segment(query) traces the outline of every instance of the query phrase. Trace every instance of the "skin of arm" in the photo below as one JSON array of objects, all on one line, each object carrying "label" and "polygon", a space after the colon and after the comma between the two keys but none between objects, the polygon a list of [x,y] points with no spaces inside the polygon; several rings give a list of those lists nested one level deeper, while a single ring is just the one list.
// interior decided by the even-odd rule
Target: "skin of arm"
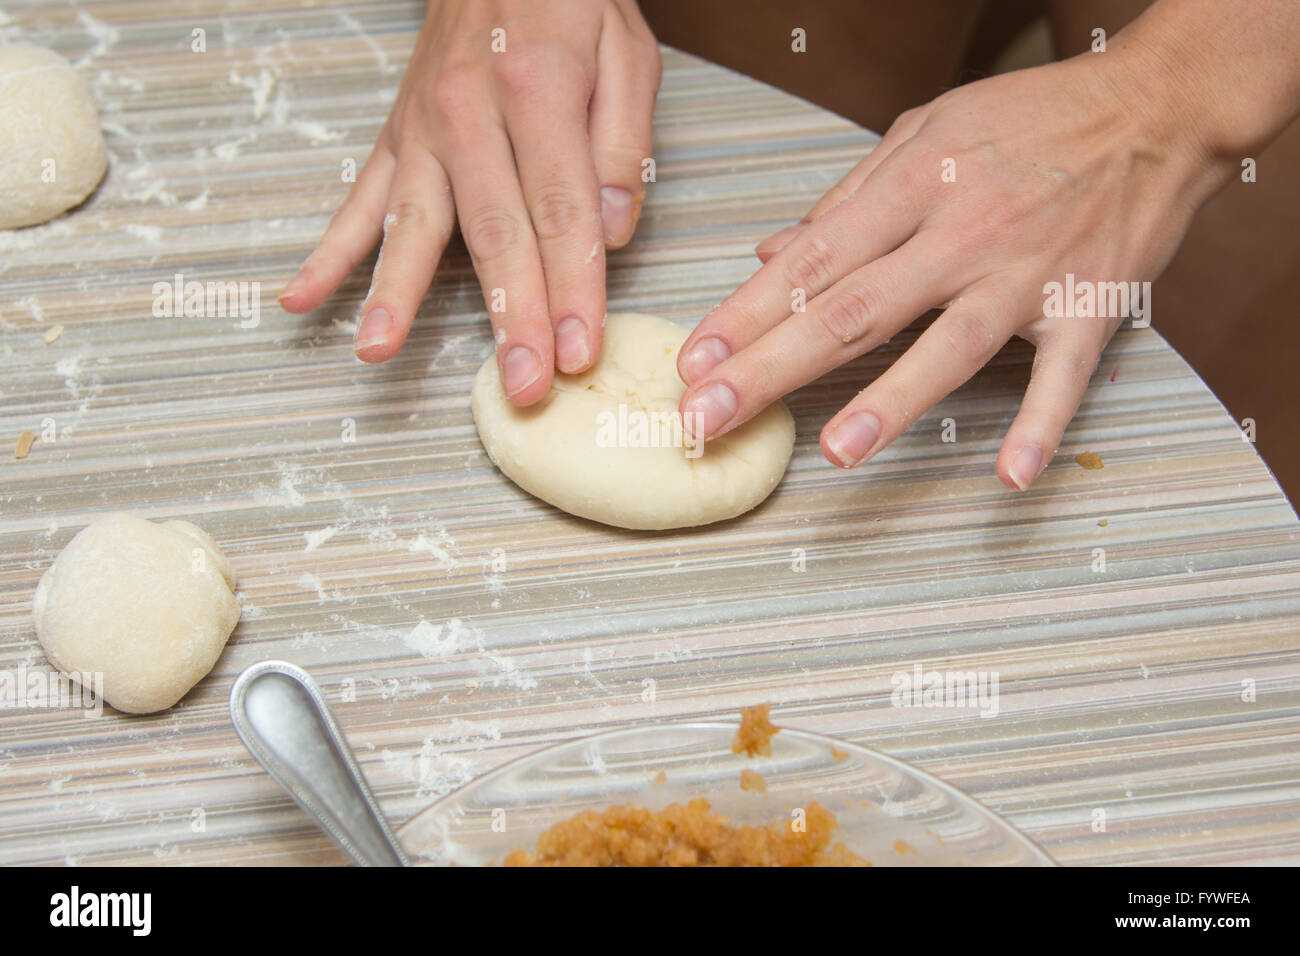
[{"label": "skin of arm", "polygon": [[[1125,316],[1078,318],[1047,314],[1044,284],[1070,274],[1098,282],[1152,281],[1170,260],[1197,209],[1300,112],[1300,5],[1290,0],[1160,0],[1099,52],[962,86],[898,118],[872,153],[819,201],[804,220],[758,245],[762,268],[702,322],[681,350],[678,369],[688,387],[680,407],[708,439],[726,433],[784,394],[882,343],[931,307],[944,310],[899,360],[831,419],[822,432],[822,451],[831,462],[851,468],[878,454],[924,412],[981,368],[1013,334],[1037,348],[1029,388],[998,455],[997,474],[1008,487],[1026,489],[1051,459],[1088,383],[1102,349]],[[804,293],[806,310],[791,312],[794,290]]]}]

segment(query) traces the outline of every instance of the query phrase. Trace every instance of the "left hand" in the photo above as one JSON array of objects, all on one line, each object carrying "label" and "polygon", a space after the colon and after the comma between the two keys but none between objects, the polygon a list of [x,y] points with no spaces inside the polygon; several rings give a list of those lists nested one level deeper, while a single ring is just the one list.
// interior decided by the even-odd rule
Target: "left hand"
[{"label": "left hand", "polygon": [[[986,363],[1015,334],[1031,342],[1037,351],[1028,391],[998,455],[996,471],[1006,485],[1024,490],[1050,461],[1088,385],[1100,353],[1125,316],[1086,318],[1046,317],[1044,283],[1074,276],[1096,282],[1153,281],[1174,253],[1195,211],[1227,175],[1197,138],[1194,109],[1169,76],[1163,95],[1147,49],[1114,43],[1111,51],[1000,76],[957,88],[899,117],[876,148],[818,203],[802,223],[778,233],[757,247],[764,266],[698,325],[679,353],[678,370],[688,387],[679,407],[685,418],[701,423],[699,437],[714,438],[746,421],[774,400],[885,342],[929,308],[944,306],[944,311],[903,356],[829,421],[820,435],[822,451],[830,462],[849,468],[867,461]],[[807,310],[792,313],[792,292],[804,289]]]}]

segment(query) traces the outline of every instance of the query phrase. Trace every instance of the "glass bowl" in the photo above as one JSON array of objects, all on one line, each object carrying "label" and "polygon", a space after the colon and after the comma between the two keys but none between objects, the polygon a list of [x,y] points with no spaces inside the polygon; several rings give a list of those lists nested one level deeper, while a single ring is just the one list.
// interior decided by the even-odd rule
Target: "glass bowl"
[{"label": "glass bowl", "polygon": [[[413,863],[463,866],[499,864],[512,849],[533,849],[541,832],[585,810],[631,803],[656,809],[702,796],[734,823],[761,825],[790,818],[790,810],[814,800],[836,815],[839,828],[832,841],[879,865],[1053,866],[1051,858],[1013,827],[956,789],[901,762],[850,743],[806,731],[784,728],[771,739],[771,757],[730,753],[737,724],[692,722],[642,726],[607,732],[558,744],[507,763],[433,803],[399,830],[399,838]],[[745,768],[760,773],[766,784],[766,794],[740,789],[740,774]]]}]

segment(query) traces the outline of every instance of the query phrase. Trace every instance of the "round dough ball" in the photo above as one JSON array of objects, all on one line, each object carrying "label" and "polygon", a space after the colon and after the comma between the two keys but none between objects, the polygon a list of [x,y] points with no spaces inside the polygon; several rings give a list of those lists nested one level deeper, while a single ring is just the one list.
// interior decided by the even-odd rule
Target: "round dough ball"
[{"label": "round dough ball", "polygon": [[97,186],[107,169],[107,151],[89,84],[66,60],[52,50],[25,44],[0,45],[0,228],[15,228],[42,223],[81,203]]},{"label": "round dough ball", "polygon": [[211,537],[191,523],[173,520],[159,524],[124,513],[101,517],[78,533],[67,545],[41,579],[32,601],[37,635],[52,665],[75,679],[79,673],[103,673],[103,698],[119,711],[149,714],[172,706],[212,669],[241,613],[233,592],[236,582],[234,571]]},{"label": "round dough ball", "polygon": [[624,528],[654,530],[695,526],[732,518],[755,507],[769,495],[783,475],[793,450],[794,424],[787,407],[779,400],[740,427],[700,448],[683,435],[677,407],[685,388],[676,371],[676,356],[690,330],[661,318],[636,314],[608,315],[601,354],[591,369],[576,375],[556,374],[551,391],[538,403],[521,409],[511,404],[503,393],[496,356],[489,357],[477,373],[472,392],[472,409],[480,438],[492,462],[524,490],[574,515]]}]

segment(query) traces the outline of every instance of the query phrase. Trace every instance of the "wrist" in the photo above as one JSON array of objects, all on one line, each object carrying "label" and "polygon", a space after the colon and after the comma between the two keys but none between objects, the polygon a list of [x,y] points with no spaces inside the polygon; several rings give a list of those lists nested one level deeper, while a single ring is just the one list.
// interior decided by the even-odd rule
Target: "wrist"
[{"label": "wrist", "polygon": [[1232,176],[1245,152],[1221,135],[1212,70],[1199,68],[1191,51],[1171,49],[1165,40],[1151,35],[1152,31],[1132,33],[1127,30],[1114,37],[1105,53],[1087,53],[1076,59],[1095,58],[1087,63],[1097,81],[1115,103],[1132,142],[1135,161],[1157,163],[1175,191],[1197,207]]},{"label": "wrist", "polygon": [[1178,123],[1180,133],[1193,139],[1207,162],[1237,167],[1244,157],[1257,155],[1300,114],[1300,64],[1295,51],[1300,48],[1300,6],[1293,0],[1159,0],[1116,36],[1109,46],[1118,53],[1116,66],[1128,73],[1130,83],[1150,100],[1150,110],[1166,113],[1169,123]]}]

